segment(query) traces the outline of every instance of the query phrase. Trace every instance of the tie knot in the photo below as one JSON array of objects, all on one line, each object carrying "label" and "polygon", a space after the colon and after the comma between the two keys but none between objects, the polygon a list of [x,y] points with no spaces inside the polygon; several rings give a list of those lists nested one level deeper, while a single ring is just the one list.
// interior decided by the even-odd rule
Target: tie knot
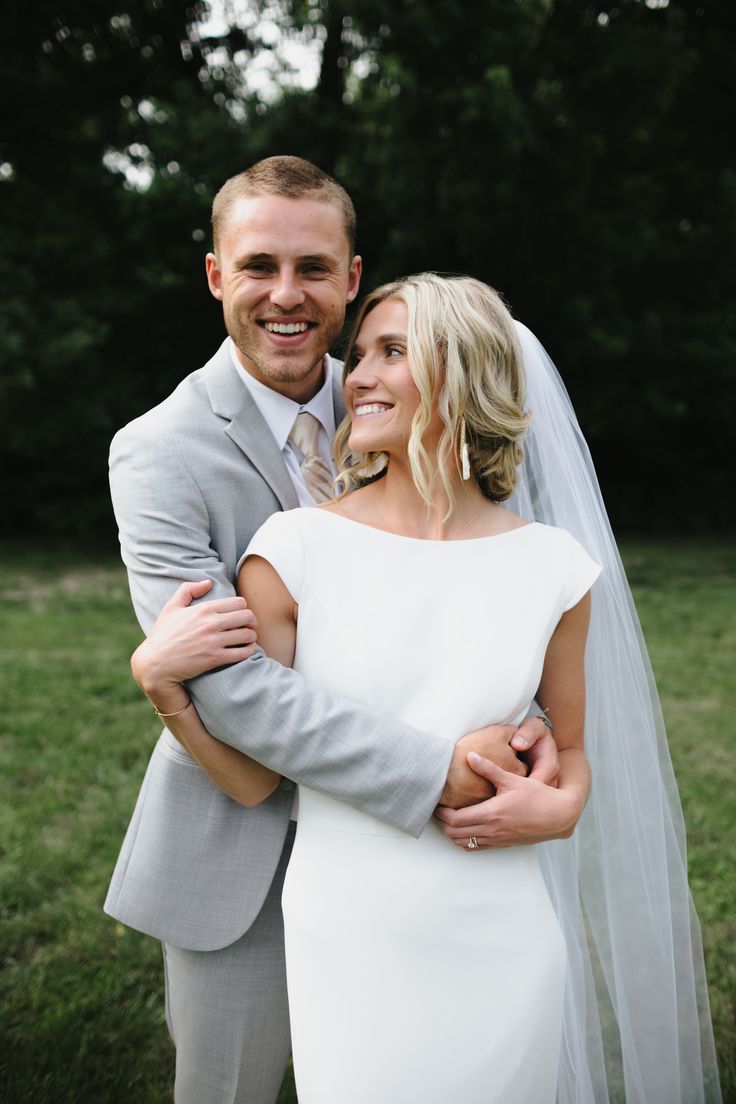
[{"label": "tie knot", "polygon": [[302,411],[297,416],[288,438],[289,442],[297,448],[306,460],[319,454],[319,437],[320,423],[318,419],[308,411]]}]

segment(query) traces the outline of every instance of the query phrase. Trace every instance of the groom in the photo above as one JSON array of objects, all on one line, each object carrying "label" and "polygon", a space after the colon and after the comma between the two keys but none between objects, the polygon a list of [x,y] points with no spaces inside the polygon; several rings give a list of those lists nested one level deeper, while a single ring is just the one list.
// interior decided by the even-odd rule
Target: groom
[{"label": "groom", "polygon": [[[467,752],[477,746],[472,735],[457,743],[416,731],[390,717],[307,688],[298,674],[271,661],[258,649],[250,659],[195,679],[188,687],[210,732],[286,776],[274,794],[259,807],[245,810],[216,787],[165,728],[154,749],[105,903],[105,910],[120,921],[163,941],[167,1021],[176,1049],[176,1104],[274,1104],[290,1049],[280,909],[281,884],[294,835],[290,817],[294,780],[332,795],[417,837],[438,805],[470,805],[488,796],[486,782],[467,768]],[[110,486],[135,610],[146,632],[179,583],[211,578],[210,598],[232,596],[235,565],[256,530],[273,511],[314,504],[308,471],[311,452],[329,466],[331,437],[343,415],[340,365],[327,355],[342,329],[346,305],[357,296],[362,260],[354,253],[355,213],[348,194],[320,169],[296,157],[271,157],[224,183],[213,204],[214,251],[205,260],[210,291],[222,304],[228,337],[206,366],[187,377],[165,401],[121,430],[111,443]],[[535,719],[525,723],[523,736],[541,755],[543,724]],[[298,413],[311,415],[312,444],[291,435]]]}]

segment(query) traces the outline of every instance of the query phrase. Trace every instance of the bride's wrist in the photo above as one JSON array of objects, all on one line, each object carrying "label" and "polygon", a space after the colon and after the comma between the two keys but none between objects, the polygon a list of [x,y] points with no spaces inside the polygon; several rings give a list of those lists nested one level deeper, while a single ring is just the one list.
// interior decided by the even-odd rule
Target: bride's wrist
[{"label": "bride's wrist", "polygon": [[561,785],[556,791],[559,810],[559,827],[562,832],[572,834],[582,814],[585,804],[585,798],[580,785]]},{"label": "bride's wrist", "polygon": [[176,683],[164,688],[159,687],[152,691],[146,691],[146,695],[155,712],[161,717],[172,716],[182,712],[192,702],[183,684]]}]

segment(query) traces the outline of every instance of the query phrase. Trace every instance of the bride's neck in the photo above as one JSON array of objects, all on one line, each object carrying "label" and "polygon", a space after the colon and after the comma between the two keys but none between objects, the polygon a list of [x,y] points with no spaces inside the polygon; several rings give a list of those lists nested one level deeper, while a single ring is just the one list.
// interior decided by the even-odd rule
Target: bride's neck
[{"label": "bride's neck", "polygon": [[464,481],[458,476],[452,483],[454,501],[452,513],[447,518],[449,503],[448,496],[440,480],[436,478],[432,491],[432,502],[427,504],[416,487],[408,463],[401,463],[392,458],[386,474],[371,487],[370,506],[376,513],[376,520],[380,526],[405,535],[424,539],[441,540],[463,535],[477,525],[480,513],[486,511],[490,504],[483,495],[474,479]]}]

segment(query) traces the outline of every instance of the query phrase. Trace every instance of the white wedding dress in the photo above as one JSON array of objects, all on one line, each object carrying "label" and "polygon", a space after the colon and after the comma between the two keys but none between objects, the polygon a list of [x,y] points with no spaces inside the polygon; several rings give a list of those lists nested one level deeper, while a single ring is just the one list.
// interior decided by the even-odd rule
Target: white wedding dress
[{"label": "white wedding dress", "polygon": [[[473,852],[454,847],[432,821],[418,840],[327,796],[301,787],[299,793],[298,830],[283,895],[294,1066],[300,1104],[551,1104],[556,1096],[566,959],[563,937],[532,846]],[[538,687],[546,646],[563,612],[581,600],[600,570],[567,531],[535,523],[493,537],[456,541],[423,541],[381,531],[317,508],[274,514],[257,533],[247,551],[271,561],[299,607],[295,668],[312,684],[358,701],[451,740],[486,724],[522,719]]]}]

